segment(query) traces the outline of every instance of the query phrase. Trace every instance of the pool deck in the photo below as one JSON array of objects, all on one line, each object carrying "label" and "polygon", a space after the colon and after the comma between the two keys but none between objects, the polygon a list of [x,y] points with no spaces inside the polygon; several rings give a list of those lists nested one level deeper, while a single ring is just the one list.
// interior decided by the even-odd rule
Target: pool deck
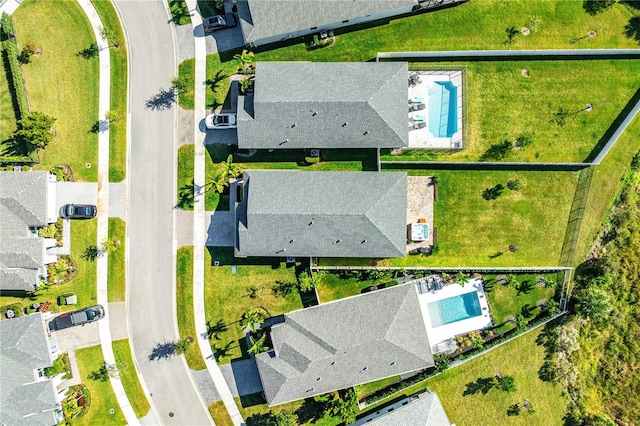
[{"label": "pool deck", "polygon": [[[442,352],[437,346],[441,343],[448,341],[456,336],[468,333],[474,331],[484,329],[492,325],[488,304],[480,278],[472,278],[464,287],[458,284],[453,284],[445,285],[442,289],[438,290],[421,293],[418,285],[419,301],[428,337],[432,352],[435,354]],[[426,304],[451,297],[457,296],[472,292],[477,292],[482,312],[480,316],[474,317],[437,327],[432,326],[428,309]]]},{"label": "pool deck", "polygon": [[434,187],[432,184],[432,178],[428,176],[407,176],[407,218],[408,238],[411,238],[410,230],[411,224],[419,222],[419,219],[424,219],[429,229],[428,238],[423,241],[418,241],[407,244],[407,252],[415,252],[421,249],[429,249],[433,244],[434,195]]},{"label": "pool deck", "polygon": [[[425,102],[421,104],[420,109],[414,111],[408,103],[409,114],[408,118],[409,136],[409,148],[440,149],[459,149],[463,147],[462,134],[463,124],[462,120],[463,102],[463,80],[462,71],[443,70],[441,71],[433,70],[435,71],[419,71],[420,82],[413,86],[409,86],[408,91],[408,100],[415,98],[422,98]],[[428,128],[428,116],[429,112],[428,97],[428,91],[435,81],[450,81],[457,87],[458,131],[450,138],[438,138],[431,134]],[[427,116],[425,127],[415,128],[411,119],[416,116]],[[409,75],[415,73],[411,71]]]}]

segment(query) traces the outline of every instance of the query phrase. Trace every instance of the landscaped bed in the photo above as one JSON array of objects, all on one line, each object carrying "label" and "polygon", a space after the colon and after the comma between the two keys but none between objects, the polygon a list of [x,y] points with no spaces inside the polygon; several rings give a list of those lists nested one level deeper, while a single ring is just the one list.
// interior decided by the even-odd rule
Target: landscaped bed
[{"label": "landscaped bed", "polygon": [[[19,48],[29,41],[34,41],[43,53],[31,57],[29,64],[22,66],[25,77],[31,110],[44,113],[57,119],[53,126],[56,131],[56,135],[46,148],[40,151],[41,163],[35,168],[46,170],[59,163],[70,164],[77,180],[90,181],[97,181],[97,134],[91,131],[98,120],[98,57],[86,59],[78,55],[78,52],[89,47],[95,40],[89,21],[80,6],[74,2],[66,2],[27,0],[13,14]],[[51,26],[42,24],[55,22],[55,28],[64,28],[64,31],[54,31]],[[88,162],[91,166],[86,168]]]}]

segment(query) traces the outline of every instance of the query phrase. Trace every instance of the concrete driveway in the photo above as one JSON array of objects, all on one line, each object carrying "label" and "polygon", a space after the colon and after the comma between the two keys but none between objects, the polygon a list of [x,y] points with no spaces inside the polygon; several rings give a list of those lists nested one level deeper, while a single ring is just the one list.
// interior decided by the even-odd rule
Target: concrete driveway
[{"label": "concrete driveway", "polygon": [[88,182],[58,182],[56,189],[56,207],[58,212],[64,204],[85,204],[98,205],[98,200],[97,193],[98,187],[98,183]]}]

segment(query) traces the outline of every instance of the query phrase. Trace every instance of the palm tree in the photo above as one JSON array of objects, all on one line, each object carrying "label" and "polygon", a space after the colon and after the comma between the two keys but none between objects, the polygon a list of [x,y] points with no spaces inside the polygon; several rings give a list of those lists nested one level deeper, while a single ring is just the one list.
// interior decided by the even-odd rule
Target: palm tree
[{"label": "palm tree", "polygon": [[516,276],[512,274],[510,274],[507,278],[507,286],[511,288],[515,288],[518,286],[519,282]]},{"label": "palm tree", "polygon": [[251,80],[245,76],[239,82],[240,87],[241,91],[243,94],[247,92],[247,91],[251,85]]},{"label": "palm tree", "polygon": [[209,190],[209,189],[213,188],[216,192],[221,193],[223,192],[225,188],[229,183],[227,177],[221,173],[217,174],[209,177],[208,181],[205,186],[205,191]]},{"label": "palm tree", "polygon": [[470,281],[470,275],[462,272],[459,272],[457,276],[457,280],[459,284],[463,287]]},{"label": "palm tree", "polygon": [[244,70],[248,69],[251,64],[255,63],[255,57],[254,53],[245,49],[244,48],[241,54],[236,54],[233,58],[240,61],[241,63],[241,69]]},{"label": "palm tree", "polygon": [[547,304],[546,310],[548,311],[550,315],[554,315],[560,311],[559,305],[559,303],[552,299],[548,301]]},{"label": "palm tree", "polygon": [[257,339],[252,336],[250,336],[250,341],[252,345],[248,350],[248,353],[252,353],[255,355],[257,355],[268,350],[268,348],[265,344],[266,339],[267,335],[263,334],[261,337],[257,338]]},{"label": "palm tree", "polygon": [[248,310],[244,313],[242,319],[242,323],[244,326],[248,325],[253,333],[256,330],[255,325],[260,323],[264,321],[264,320],[268,315],[267,311],[264,308],[256,307]]},{"label": "palm tree", "polygon": [[242,172],[242,168],[238,165],[233,162],[233,157],[230,153],[226,161],[220,163],[222,168],[221,174],[229,178],[237,178]]},{"label": "palm tree", "polygon": [[481,336],[477,336],[471,339],[474,347],[475,348],[482,350],[484,347],[484,340]]},{"label": "palm tree", "polygon": [[556,280],[552,277],[545,277],[544,282],[544,287],[547,288],[551,288],[555,286],[556,284]]}]

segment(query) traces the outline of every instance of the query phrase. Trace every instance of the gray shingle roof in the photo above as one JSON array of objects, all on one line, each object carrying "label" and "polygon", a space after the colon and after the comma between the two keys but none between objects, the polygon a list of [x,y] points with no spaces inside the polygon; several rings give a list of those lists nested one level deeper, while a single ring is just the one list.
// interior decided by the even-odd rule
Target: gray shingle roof
[{"label": "gray shingle roof", "polygon": [[52,365],[52,359],[50,353],[42,314],[38,313],[0,322],[0,382],[0,424],[15,425],[19,424],[36,425],[50,425],[57,424],[56,417],[52,410],[58,409],[55,386],[50,380],[35,382],[35,375],[34,370]]},{"label": "gray shingle roof", "polygon": [[256,65],[255,96],[240,99],[238,105],[238,148],[270,149],[307,148],[395,148],[408,146],[408,113],[407,64],[399,62],[377,63],[318,63],[296,62],[260,62]]},{"label": "gray shingle roof", "polygon": [[258,40],[297,31],[334,23],[338,23],[346,20],[410,6],[417,4],[417,0],[324,0],[320,1],[314,0],[239,0],[237,4],[241,29],[246,43],[254,42]]},{"label": "gray shingle roof", "polygon": [[408,404],[380,416],[366,423],[367,425],[384,426],[411,425],[414,426],[450,426],[451,424],[445,411],[436,393],[426,393],[421,395],[418,399],[413,401]]},{"label": "gray shingle roof", "polygon": [[271,336],[275,351],[260,354],[256,360],[268,405],[275,405],[425,368],[434,365],[415,285],[409,284],[376,291],[284,314],[285,322],[272,327]]},{"label": "gray shingle roof", "polygon": [[405,173],[352,172],[262,171],[253,170],[244,172],[244,201],[238,205],[236,212],[237,231],[236,256],[361,257],[401,257],[406,255],[406,229],[407,177]]},{"label": "gray shingle roof", "polygon": [[38,284],[38,268],[44,268],[45,240],[29,234],[28,228],[48,225],[48,189],[49,173],[45,171],[37,172],[0,172],[0,239],[0,290],[9,291],[33,291]]}]

